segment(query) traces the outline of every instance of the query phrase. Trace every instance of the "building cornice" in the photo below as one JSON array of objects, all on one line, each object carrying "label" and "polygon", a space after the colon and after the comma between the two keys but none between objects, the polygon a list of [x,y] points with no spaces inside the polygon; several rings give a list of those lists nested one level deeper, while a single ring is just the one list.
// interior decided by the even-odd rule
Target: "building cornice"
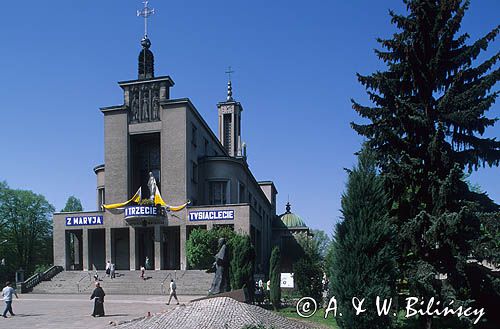
[{"label": "building cornice", "polygon": [[162,77],[158,77],[146,79],[138,79],[134,80],[122,81],[118,82],[119,86],[123,88],[123,87],[133,85],[137,85],[151,83],[167,81],[167,82],[169,86],[170,87],[174,86],[174,82],[171,78],[170,76],[160,76]]}]

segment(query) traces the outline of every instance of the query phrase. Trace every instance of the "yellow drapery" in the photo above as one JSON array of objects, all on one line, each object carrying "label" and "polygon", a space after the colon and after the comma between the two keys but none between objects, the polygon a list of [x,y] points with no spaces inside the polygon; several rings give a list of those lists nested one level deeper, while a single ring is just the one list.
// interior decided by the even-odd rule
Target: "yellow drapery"
[{"label": "yellow drapery", "polygon": [[127,205],[132,202],[134,202],[138,204],[141,202],[142,198],[141,186],[139,188],[132,198],[126,202],[113,204],[107,205],[103,205],[104,208],[109,210],[110,209],[115,209],[123,207]]}]

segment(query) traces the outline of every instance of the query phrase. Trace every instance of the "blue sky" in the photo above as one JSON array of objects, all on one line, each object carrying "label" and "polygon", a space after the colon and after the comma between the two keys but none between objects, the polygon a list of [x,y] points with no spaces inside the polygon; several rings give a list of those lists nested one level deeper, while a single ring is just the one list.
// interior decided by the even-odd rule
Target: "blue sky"
[{"label": "blue sky", "polygon": [[[216,134],[217,102],[224,101],[227,78],[224,73],[230,64],[234,69],[233,82],[234,98],[243,104],[242,138],[247,143],[250,167],[258,180],[274,180],[278,190],[278,213],[282,212],[289,196],[293,212],[302,216],[309,226],[331,232],[339,217],[340,199],[346,180],[344,169],[352,167],[362,139],[348,126],[350,122],[358,119],[350,104],[350,98],[367,103],[364,89],[356,80],[355,73],[368,74],[383,67],[373,52],[376,37],[388,37],[395,31],[388,15],[388,8],[403,12],[402,1],[374,0],[330,1],[243,1],[153,0],[149,3],[158,13],[150,20],[149,33],[155,58],[155,75],[170,75],[176,84],[171,91],[171,98],[189,97]],[[103,117],[98,107],[122,104],[123,95],[116,82],[136,78],[138,57],[144,22],[134,14],[144,4],[133,0],[37,1],[2,2],[1,37],[0,139],[2,143],[0,159],[0,180],[6,180],[11,187],[29,189],[42,194],[60,211],[69,195],[74,195],[81,199],[86,210],[96,209],[96,181],[92,168],[103,162]],[[497,25],[500,2],[496,0],[475,0],[461,25],[475,40]],[[480,185],[496,202],[500,202],[500,177],[498,168],[487,168],[471,175],[471,181]],[[500,123],[486,134],[492,137],[500,137]],[[489,115],[500,117],[500,108],[496,103]],[[498,39],[487,54],[500,50]]]}]

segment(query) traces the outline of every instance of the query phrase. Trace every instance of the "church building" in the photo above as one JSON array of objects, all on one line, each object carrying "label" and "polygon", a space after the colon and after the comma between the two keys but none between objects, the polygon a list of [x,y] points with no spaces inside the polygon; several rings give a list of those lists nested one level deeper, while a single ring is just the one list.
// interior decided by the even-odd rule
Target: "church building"
[{"label": "church building", "polygon": [[[137,270],[143,265],[147,256],[153,269],[187,269],[185,242],[192,230],[198,228],[229,227],[240,233],[249,235],[256,248],[256,264],[268,269],[268,260],[271,248],[272,222],[276,215],[276,189],[272,181],[258,182],[247,165],[245,147],[241,141],[242,105],[232,97],[231,81],[228,82],[226,100],[217,104],[219,123],[217,138],[189,98],[170,99],[170,90],[175,84],[170,76],[154,76],[154,59],[149,38],[145,35],[141,42],[142,48],[138,60],[138,79],[119,82],[124,96],[123,104],[101,108],[104,120],[104,164],[94,167],[97,183],[97,211],[72,213],[56,213],[53,220],[54,236],[54,264],[63,266],[67,270],[80,270],[103,269],[108,260],[116,264],[117,269]],[[142,198],[152,197],[149,184],[150,175],[154,177],[156,187],[169,205],[180,205],[189,200],[189,205],[180,211],[164,213],[153,205],[123,207],[120,211],[103,209],[105,204],[119,204],[131,198],[137,191],[141,191]]]}]

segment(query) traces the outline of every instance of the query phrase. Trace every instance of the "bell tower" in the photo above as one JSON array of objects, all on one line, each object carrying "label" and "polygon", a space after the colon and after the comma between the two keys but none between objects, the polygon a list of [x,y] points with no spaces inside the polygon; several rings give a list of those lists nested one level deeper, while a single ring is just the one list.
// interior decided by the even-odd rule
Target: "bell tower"
[{"label": "bell tower", "polygon": [[240,103],[235,101],[232,95],[232,90],[231,73],[235,73],[230,68],[226,72],[229,77],[227,88],[227,96],[226,101],[217,104],[218,110],[219,136],[219,140],[231,157],[236,157],[243,156],[241,137],[241,113],[243,109]]}]

